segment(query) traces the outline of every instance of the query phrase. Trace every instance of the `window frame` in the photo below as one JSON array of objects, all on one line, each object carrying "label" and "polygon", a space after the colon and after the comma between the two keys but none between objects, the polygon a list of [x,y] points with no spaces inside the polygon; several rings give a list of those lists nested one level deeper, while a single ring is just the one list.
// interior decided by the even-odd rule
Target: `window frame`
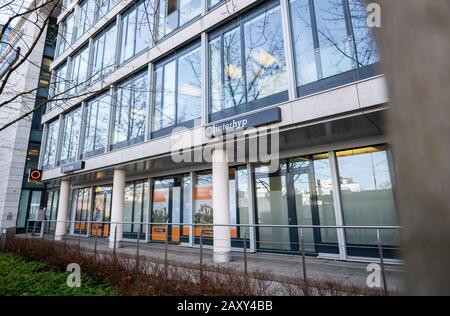
[{"label": "window frame", "polygon": [[[151,86],[153,91],[154,96],[152,99],[151,111],[152,115],[151,120],[151,133],[150,138],[153,139],[159,138],[170,135],[174,129],[182,127],[190,129],[195,128],[195,121],[201,119],[202,114],[197,118],[181,123],[177,123],[178,113],[178,97],[179,93],[178,89],[179,77],[179,62],[180,58],[193,52],[198,49],[202,49],[201,42],[197,41],[191,42],[188,46],[165,58],[156,63],[152,75],[152,82]],[[156,91],[157,79],[156,75],[158,70],[162,69],[162,93],[164,89],[165,66],[175,61],[175,67],[176,71],[175,76],[175,88],[174,92],[175,104],[175,124],[158,130],[153,130],[155,123]],[[164,98],[162,98],[162,106],[164,109]],[[202,111],[203,102],[201,102],[200,108]],[[202,58],[200,50],[200,64]],[[203,80],[202,75],[199,80]]]},{"label": "window frame", "polygon": [[[58,159],[58,146],[60,131],[60,120],[61,119],[57,118],[56,119],[46,124],[46,131],[45,135],[46,135],[45,143],[43,152],[42,163],[42,169],[44,170],[48,170],[54,168]],[[54,138],[55,144],[55,148],[53,152],[51,153],[47,150],[49,150],[49,136],[52,135],[52,141]],[[53,133],[49,134],[50,128],[54,127],[55,129],[54,134]],[[53,161],[52,163],[48,163],[49,159],[52,155],[53,157]],[[53,135],[57,136],[53,138]],[[47,165],[46,163],[47,160]]]},{"label": "window frame", "polygon": [[[150,42],[148,46],[140,51],[136,52],[137,43],[136,38],[137,31],[139,27],[138,21],[139,15],[138,9],[143,3],[145,8],[145,3],[151,0],[141,0],[134,4],[125,11],[120,16],[119,28],[117,29],[119,40],[116,44],[118,53],[116,57],[116,61],[118,60],[118,65],[123,65],[152,48],[154,44],[154,40],[150,31]],[[129,23],[127,21],[127,28],[126,37],[124,37],[124,20],[134,13],[136,16],[134,19],[134,23],[133,34],[134,38],[133,43],[133,53],[130,57],[123,58],[124,44],[130,33],[128,27]],[[154,29],[155,18],[150,16],[151,25]],[[149,12],[146,13],[149,14]]]},{"label": "window frame", "polygon": [[[109,90],[96,95],[93,99],[86,101],[84,109],[83,118],[82,122],[84,125],[82,136],[83,140],[84,139],[82,148],[80,148],[80,159],[86,159],[91,158],[99,155],[107,153],[109,135],[111,134],[110,131],[111,127],[110,125],[111,119],[114,114],[112,110],[113,98]],[[88,117],[91,106],[95,103],[98,102],[105,98],[109,98],[109,115],[107,121],[107,130],[105,138],[105,142],[103,147],[93,150],[86,152],[86,139],[90,122],[91,122]],[[98,128],[99,121],[98,119],[100,110],[98,108],[95,120],[94,136],[98,133]],[[96,147],[97,144],[94,142],[93,146]],[[95,142],[96,137],[94,137]]]},{"label": "window frame", "polygon": [[[104,27],[102,31],[92,38],[92,42],[90,54],[89,63],[90,67],[88,72],[89,80],[90,84],[96,83],[110,74],[116,70],[118,65],[117,62],[118,58],[117,53],[117,47],[119,44],[118,38],[120,29],[117,25],[116,21],[113,21],[105,27]],[[113,63],[109,66],[105,66],[106,39],[107,34],[114,29],[115,27],[115,34],[113,34],[115,38],[114,57]],[[97,60],[98,42],[104,36],[104,45],[102,54],[101,61],[102,66],[100,74],[94,78],[94,73]],[[106,72],[105,70],[106,68],[112,68]]]},{"label": "window frame", "polygon": [[[176,0],[177,2],[177,27],[167,34],[165,29],[162,34],[160,29],[161,25],[161,21],[162,13],[161,14],[162,7],[160,4],[158,12],[156,15],[155,23],[155,27],[157,31],[156,42],[158,43],[163,41],[174,33],[183,28],[189,25],[198,19],[203,15],[202,8],[202,1],[208,1],[206,0],[200,0],[200,13],[196,16],[193,17],[189,20],[182,24],[180,24],[181,19],[180,10],[180,0]],[[167,8],[170,0],[165,0],[166,4],[164,11],[164,19],[167,19]],[[155,0],[160,2],[161,4],[161,0]]]},{"label": "window frame", "polygon": [[[279,7],[280,13],[280,19],[283,23],[283,18],[281,12],[281,4],[279,0],[270,0],[251,11],[243,14],[237,19],[208,33],[207,54],[208,75],[210,78],[212,69],[210,43],[215,40],[220,39],[221,53],[221,74],[222,86],[225,81],[225,74],[224,69],[225,65],[224,58],[224,35],[229,32],[235,29],[239,29],[240,35],[241,65],[243,76],[245,100],[246,102],[239,105],[224,109],[218,112],[212,113],[212,93],[211,80],[209,80],[208,87],[208,93],[207,122],[212,123],[227,119],[267,107],[289,101],[289,88],[286,84],[286,90],[266,97],[248,102],[247,68],[246,55],[245,24],[251,21],[261,15]],[[283,50],[286,60],[288,57],[285,43],[283,38],[279,39],[283,42]]]},{"label": "window frame", "polygon": [[[148,132],[146,122],[148,119],[147,114],[148,116],[149,110],[148,112],[149,102],[148,92],[147,90],[146,107],[146,116],[144,119],[144,132],[138,137],[134,138],[130,138],[126,140],[117,142],[115,141],[117,110],[118,110],[119,100],[118,96],[119,90],[128,84],[134,85],[137,80],[144,78],[146,78],[148,88],[150,85],[148,82],[148,70],[149,69],[145,68],[138,71],[125,79],[115,86],[111,116],[113,116],[111,119],[112,122],[110,130],[109,135],[111,142],[109,146],[108,151],[113,151],[126,148],[127,147],[139,144],[144,142]],[[129,136],[127,134],[127,139]]]},{"label": "window frame", "polygon": [[[318,74],[317,80],[301,85],[298,76],[298,66],[296,58],[296,46],[294,29],[290,26],[290,31],[289,38],[291,42],[294,65],[294,70],[295,84],[298,97],[304,97],[326,90],[379,75],[382,73],[379,66],[380,62],[366,66],[359,67],[358,56],[350,8],[348,0],[341,0],[343,8],[344,19],[347,35],[347,39],[352,41],[351,48],[354,56],[352,62],[353,69],[348,70],[328,77],[319,76],[322,72],[322,66],[320,62],[321,56],[319,51],[321,47],[318,36],[317,15],[315,4],[315,0],[309,0],[308,3],[311,20],[311,24],[314,49],[316,57],[316,70]],[[292,5],[290,0],[288,1],[288,23],[293,24]]]},{"label": "window frame", "polygon": [[[80,147],[82,135],[82,128],[84,123],[83,120],[83,110],[81,105],[79,105],[74,107],[69,111],[64,114],[60,126],[61,134],[60,132],[61,137],[59,153],[59,158],[56,165],[61,166],[67,165],[75,162],[79,160]],[[76,121],[76,116],[79,115],[79,126],[80,128],[79,133],[79,137],[80,138],[76,139],[76,143],[71,145],[76,147],[74,157],[70,157],[63,159],[62,156],[64,144],[66,130],[67,124],[67,119],[69,115],[74,115],[73,121]],[[69,144],[72,138],[72,135],[69,140]],[[71,130],[75,127],[71,126]],[[73,133],[71,131],[71,136]],[[78,114],[76,112],[80,112]]]}]

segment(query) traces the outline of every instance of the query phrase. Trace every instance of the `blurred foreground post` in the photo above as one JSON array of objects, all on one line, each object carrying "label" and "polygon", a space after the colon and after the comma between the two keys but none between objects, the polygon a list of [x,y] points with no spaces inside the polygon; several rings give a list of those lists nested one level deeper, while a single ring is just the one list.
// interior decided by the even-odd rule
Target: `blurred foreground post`
[{"label": "blurred foreground post", "polygon": [[449,249],[450,235],[450,95],[450,0],[380,0],[368,2],[378,2],[381,6],[381,16],[382,26],[374,31],[380,47],[384,71],[387,76],[391,100],[389,115],[390,140],[393,146],[393,153],[398,180],[396,196],[401,223],[404,227],[403,236],[407,274],[407,294],[424,295],[450,295],[450,253]]}]

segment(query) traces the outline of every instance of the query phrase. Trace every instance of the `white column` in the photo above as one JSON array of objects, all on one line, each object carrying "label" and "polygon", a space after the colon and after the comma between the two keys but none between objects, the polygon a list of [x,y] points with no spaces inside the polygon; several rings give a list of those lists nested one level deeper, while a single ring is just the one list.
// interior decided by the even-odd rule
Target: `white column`
[{"label": "white column", "polygon": [[[212,158],[213,164],[213,209],[214,225],[229,225],[230,223],[229,188],[229,170],[226,151],[222,146],[218,146],[214,149]],[[216,226],[214,228],[214,263],[226,263],[231,261],[231,236],[230,227]]]},{"label": "white column", "polygon": [[[125,170],[121,169],[116,169],[114,172],[113,188],[112,199],[111,224],[110,240],[109,245],[110,249],[114,249],[114,240],[117,243],[116,248],[119,248],[121,242],[123,238],[123,225],[124,201],[126,181],[126,174]],[[116,226],[117,228],[117,237],[115,240]]]},{"label": "white column", "polygon": [[61,241],[66,234],[67,229],[67,224],[69,213],[69,208],[70,186],[70,180],[62,180],[61,182],[59,198],[58,207],[57,221],[55,235],[55,240]]},{"label": "white column", "polygon": [[[337,226],[344,226],[343,211],[342,206],[340,184],[340,180],[337,163],[337,158],[335,152],[329,152],[330,161],[332,176],[333,196],[335,213],[336,223]],[[339,253],[340,259],[345,260],[347,257],[347,252],[345,234],[345,229],[337,229],[337,234],[339,249]]]}]

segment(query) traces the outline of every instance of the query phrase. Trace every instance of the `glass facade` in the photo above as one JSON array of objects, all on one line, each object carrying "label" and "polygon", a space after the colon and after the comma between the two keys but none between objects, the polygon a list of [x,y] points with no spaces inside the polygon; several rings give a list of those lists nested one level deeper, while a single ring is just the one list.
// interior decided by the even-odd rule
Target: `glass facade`
[{"label": "glass facade", "polygon": [[[200,48],[196,46],[163,62],[156,67],[155,74],[155,99],[154,110],[153,131],[156,132],[169,128],[181,125],[192,127],[194,126],[194,120],[201,117],[202,94],[201,75],[201,67]],[[162,133],[156,133],[153,135],[158,135]]]},{"label": "glass facade", "polygon": [[[352,226],[394,226],[398,225],[395,208],[394,197],[386,149],[382,147],[369,147],[357,149],[337,152],[338,165],[340,180],[340,187],[345,225]],[[376,230],[347,229],[346,232],[346,238],[348,246],[348,252],[357,254],[362,251],[366,246],[368,251],[376,249],[377,241],[377,237]],[[399,247],[399,232],[394,230],[381,230],[380,233],[383,244],[390,247]]]},{"label": "glass facade", "polygon": [[55,161],[56,163],[57,150],[57,146],[59,130],[59,120],[57,120],[47,125],[47,137],[45,145],[45,149],[44,151],[42,164],[43,168],[49,168],[54,167]]},{"label": "glass facade", "polygon": [[84,139],[84,152],[83,157],[88,157],[105,152],[107,145],[107,138],[109,130],[109,124],[111,108],[111,96],[108,94],[104,94],[87,103],[85,120],[86,124],[86,127]]},{"label": "glass facade", "polygon": [[120,61],[121,63],[140,53],[151,46],[152,40],[151,34],[153,33],[152,24],[151,5],[149,0],[142,1],[136,5],[122,17],[121,27],[122,31],[121,38],[121,50]]},{"label": "glass facade", "polygon": [[112,186],[100,186],[96,187],[90,187],[73,190],[72,200],[70,233],[75,235],[94,236],[105,238],[109,237],[112,203]]},{"label": "glass facade", "polygon": [[73,39],[73,35],[75,23],[74,14],[72,13],[60,24],[56,55],[58,56],[65,52],[70,46],[72,43]]},{"label": "glass facade", "polygon": [[287,78],[286,59],[281,25],[281,13],[279,5],[269,10],[263,10],[257,15],[252,14],[235,27],[225,29],[217,35],[212,37],[209,45],[210,83],[210,119],[214,121],[225,117],[232,116],[264,106],[287,101]]},{"label": "glass facade", "polygon": [[290,0],[290,11],[297,80],[300,95],[305,95],[362,78],[368,75],[362,67],[374,64],[379,61],[376,46],[370,29],[367,25],[367,17],[366,6],[363,0],[352,0],[348,1],[340,0]]},{"label": "glass facade", "polygon": [[142,223],[147,222],[149,209],[150,193],[150,186],[148,180],[141,180],[128,183],[125,189],[124,215],[123,220],[126,224],[123,225],[123,232],[124,238],[137,239],[138,234],[140,233],[139,239],[141,240],[145,239],[145,229],[143,225],[135,224],[130,223]]},{"label": "glass facade", "polygon": [[63,104],[66,95],[68,91],[68,67],[66,63],[57,68],[53,73],[50,86],[49,97],[50,101],[47,106],[47,112]]},{"label": "glass facade", "polygon": [[[88,48],[84,43],[56,68],[52,77],[51,95],[79,94],[86,83],[96,83],[116,69],[122,78],[112,88],[107,84],[81,104],[62,114],[60,127],[58,120],[48,124],[46,146],[42,161],[45,169],[99,155],[168,135],[177,127],[194,128],[197,118],[209,123],[289,101],[288,87],[296,87],[299,97],[375,75],[379,54],[371,33],[365,22],[367,16],[362,0],[288,0],[287,16],[277,1],[266,1],[217,26],[208,26],[208,42],[199,43],[199,33],[184,43],[178,41],[174,31],[201,16],[202,1],[164,0],[157,9],[156,17],[152,16],[150,1],[137,1],[93,37]],[[233,225],[252,223],[274,225],[334,225],[343,218],[345,225],[397,225],[386,149],[381,146],[317,154],[282,160],[278,172],[269,172],[267,166],[260,164],[230,168],[230,220]],[[147,227],[131,224],[124,225],[124,237],[134,239],[139,232],[150,241],[164,241],[168,235],[170,242],[196,244],[202,235],[206,244],[213,244],[214,230],[210,226],[192,229],[186,224],[212,225],[214,214],[212,172],[206,171],[131,182],[127,183],[125,197],[125,222],[151,221],[158,224]],[[255,246],[261,251],[299,253],[302,234],[308,254],[338,253],[342,235],[334,228],[275,228],[261,227],[256,229]],[[110,219],[110,187],[76,189],[75,219]],[[74,26],[70,16],[61,25],[61,32],[67,32],[70,23],[79,38],[118,1],[96,1],[93,14],[88,1],[80,2],[80,25]],[[349,254],[357,256],[374,248],[376,240],[373,230],[345,229],[345,242]],[[153,41],[165,48],[161,55],[151,56],[151,65],[143,64],[124,75],[125,63],[151,46]],[[232,245],[241,248],[244,236],[253,238],[249,229],[231,227]],[[396,232],[385,230],[381,235],[385,249],[399,246]],[[94,235],[92,226],[79,224],[75,231]],[[220,4],[220,0],[208,0],[205,4],[210,10]],[[293,76],[288,76],[289,58],[294,63]],[[159,31],[154,39],[151,34],[153,22]],[[102,237],[109,235],[108,226],[100,229]],[[99,212],[91,205],[103,205]],[[254,168],[254,175],[248,174],[248,168]],[[168,229],[163,223],[176,223]]]},{"label": "glass facade", "polygon": [[60,161],[60,165],[71,163],[77,160],[77,157],[81,133],[81,129],[82,113],[81,108],[72,111],[65,115],[63,121],[63,129],[61,151]]},{"label": "glass facade", "polygon": [[[319,225],[336,225],[332,195],[331,176],[328,154],[311,157],[296,158],[281,162],[278,172],[269,173],[265,165],[256,167],[255,171],[258,224],[275,225],[302,225],[306,226]],[[312,253],[321,252],[336,252],[337,238],[335,229],[321,229],[305,228],[301,229],[291,228],[264,228],[258,229],[258,245],[260,249],[279,252],[300,252],[300,237],[303,233],[305,250]]]},{"label": "glass facade", "polygon": [[[150,226],[150,241],[163,241],[167,240],[173,243],[188,243],[190,239],[191,226],[182,224],[191,224],[191,180],[190,175],[179,175],[181,176],[170,177],[153,180],[152,194],[151,222],[155,224]],[[176,224],[170,226],[162,225],[166,223]]]},{"label": "glass facade", "polygon": [[93,40],[93,64],[91,76],[91,82],[95,82],[101,78],[107,75],[113,71],[115,66],[116,58],[116,50],[110,47],[116,47],[117,35],[117,28],[115,24],[113,24],[104,31]]},{"label": "glass facade", "polygon": [[89,79],[88,70],[89,72],[89,47],[85,46],[76,54],[72,57],[71,61],[70,70],[69,85],[69,89],[68,93],[71,95],[76,95],[86,87],[88,83]]},{"label": "glass facade", "polygon": [[80,38],[80,37],[84,34],[94,25],[97,6],[96,5],[97,0],[84,0],[80,5],[78,13],[78,18],[76,30],[76,39]]},{"label": "glass facade", "polygon": [[[213,122],[279,103],[288,101],[287,57],[293,54],[298,97],[375,75],[379,57],[378,51],[370,30],[365,23],[367,14],[362,0],[289,0],[289,21],[283,21],[279,1],[270,1],[243,14],[233,21],[208,32],[209,43],[206,48],[198,44],[179,50],[154,64],[151,83],[146,79],[134,84],[128,82],[119,86],[113,106],[116,110],[111,138],[113,146],[109,150],[143,141],[146,137],[155,138],[169,135],[175,127],[193,128],[195,120],[208,113],[206,121]],[[49,102],[48,110],[63,104],[68,89],[72,96],[78,94],[88,83],[93,84],[112,72],[118,66],[152,45],[151,25],[154,18],[160,19],[157,25],[163,36],[201,14],[201,1],[167,0],[161,2],[154,17],[148,0],[138,2],[120,15],[121,32],[117,35],[118,23],[113,22],[93,38],[90,49],[84,46],[72,55],[70,65],[63,63],[54,71],[50,87],[50,97],[55,97],[54,101]],[[116,0],[95,1],[95,16],[101,16],[116,4]],[[74,27],[71,15],[59,26],[63,33]],[[207,70],[208,94],[203,93],[202,77]],[[292,36],[284,36],[282,25],[289,22]],[[285,37],[292,41],[293,52],[286,52]],[[151,131],[145,131],[145,121],[151,113]],[[151,111],[146,104],[149,91],[153,102]],[[222,1],[207,1],[209,9]],[[83,8],[91,1],[81,2]],[[208,60],[202,61],[204,55]]]},{"label": "glass facade", "polygon": [[84,188],[82,189],[77,189],[73,191],[73,195],[72,200],[73,203],[71,220],[72,220],[70,231],[72,234],[83,235],[89,235],[89,224],[91,211],[92,193],[92,188]]},{"label": "glass facade", "polygon": [[144,141],[145,133],[145,125],[148,102],[148,75],[146,71],[132,78],[119,86],[116,92],[116,102],[114,126],[113,141],[113,148],[118,148]]},{"label": "glass facade", "polygon": [[158,38],[160,39],[169,34],[178,28],[189,22],[201,14],[201,0],[160,0],[159,3],[158,26]]}]

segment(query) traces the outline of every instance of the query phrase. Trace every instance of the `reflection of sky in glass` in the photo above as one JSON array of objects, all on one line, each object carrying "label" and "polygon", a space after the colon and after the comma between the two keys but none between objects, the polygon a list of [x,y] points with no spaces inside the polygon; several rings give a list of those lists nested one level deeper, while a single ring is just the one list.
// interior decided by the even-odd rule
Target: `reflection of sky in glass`
[{"label": "reflection of sky in glass", "polygon": [[343,157],[338,158],[339,171],[341,179],[351,179],[355,183],[360,184],[362,190],[378,190],[391,188],[391,182],[387,159],[386,152],[378,152],[374,153]]}]

